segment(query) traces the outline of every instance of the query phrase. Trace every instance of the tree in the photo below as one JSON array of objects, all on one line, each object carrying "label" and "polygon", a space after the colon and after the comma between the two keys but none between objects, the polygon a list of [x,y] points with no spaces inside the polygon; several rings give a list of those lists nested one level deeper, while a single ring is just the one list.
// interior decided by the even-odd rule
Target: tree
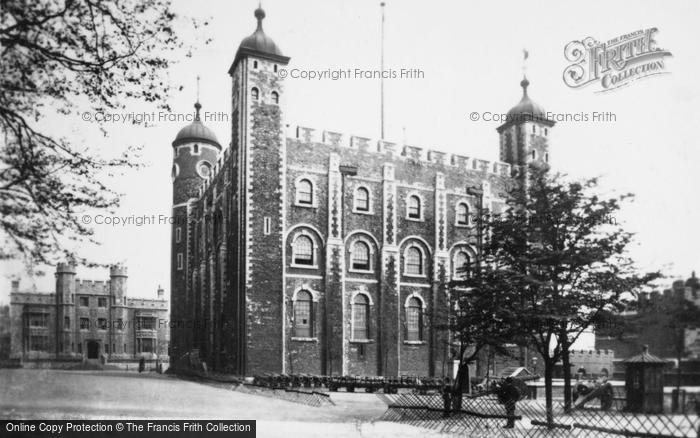
[{"label": "tree", "polygon": [[504,293],[519,297],[508,301],[517,305],[516,329],[527,337],[528,343],[543,357],[548,424],[553,422],[552,383],[554,366],[559,359],[563,361],[565,381],[565,407],[571,409],[571,378],[568,361],[569,349],[582,333],[601,320],[606,313],[619,310],[625,307],[627,294],[633,294],[658,277],[657,273],[639,275],[625,251],[633,236],[612,221],[621,204],[632,195],[603,199],[594,192],[597,185],[596,179],[579,182],[567,182],[562,175],[549,173],[546,169],[531,168],[524,189],[516,188],[510,192],[509,202],[510,208],[489,223],[489,251],[498,263],[502,284],[508,288]]},{"label": "tree", "polygon": [[183,47],[172,29],[177,16],[170,10],[169,0],[5,0],[0,11],[0,128],[3,134],[0,143],[0,259],[23,256],[27,261],[49,263],[59,258],[71,258],[84,262],[62,244],[71,241],[94,241],[92,230],[78,220],[78,213],[118,206],[119,194],[102,182],[103,174],[138,165],[133,156],[138,148],[128,148],[115,158],[107,158],[56,134],[45,121],[45,115],[76,116],[76,106],[81,103],[81,112],[97,113],[125,109],[126,99],[157,104],[158,108],[167,109],[166,101],[171,89],[164,75],[171,63],[165,53]]},{"label": "tree", "polygon": [[[436,328],[450,334],[450,346],[453,350],[452,356],[459,361],[457,375],[453,388],[458,409],[461,403],[462,389],[470,383],[468,368],[485,348],[489,347],[494,353],[509,354],[504,346],[517,338],[516,325],[514,321],[517,316],[517,303],[513,302],[515,294],[509,293],[512,289],[509,285],[510,280],[490,251],[491,246],[482,244],[479,256],[468,264],[457,268],[457,277],[449,283],[449,308]],[[485,228],[491,219],[491,212],[482,209],[476,219],[476,231]]]}]

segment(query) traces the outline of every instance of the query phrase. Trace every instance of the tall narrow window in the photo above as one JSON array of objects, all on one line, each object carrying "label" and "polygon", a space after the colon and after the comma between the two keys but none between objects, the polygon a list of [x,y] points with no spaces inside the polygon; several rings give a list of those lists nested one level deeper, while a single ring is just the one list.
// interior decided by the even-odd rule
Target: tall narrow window
[{"label": "tall narrow window", "polygon": [[176,243],[180,243],[181,241],[181,229],[180,227],[176,227],[175,230],[175,237]]},{"label": "tall narrow window", "polygon": [[352,311],[353,315],[353,340],[364,340],[369,339],[369,301],[366,295],[361,294],[357,294],[353,301],[353,307]]},{"label": "tall narrow window", "polygon": [[418,341],[422,340],[422,308],[420,300],[415,297],[411,297],[408,302],[406,309],[406,339],[409,341]]},{"label": "tall narrow window", "polygon": [[273,91],[271,94],[272,102],[275,104],[279,104],[279,95],[277,92]]},{"label": "tall narrow window", "polygon": [[531,157],[534,161],[536,158],[536,151],[534,148],[531,152]]},{"label": "tall narrow window", "polygon": [[408,217],[412,219],[421,219],[421,202],[419,196],[413,195],[408,198]]},{"label": "tall narrow window", "polygon": [[423,262],[422,253],[420,249],[416,247],[409,247],[406,253],[405,273],[409,275],[423,275]]},{"label": "tall narrow window", "polygon": [[351,252],[352,268],[356,270],[370,271],[370,249],[368,244],[362,241],[354,242]]},{"label": "tall narrow window", "polygon": [[253,68],[256,69],[258,68],[258,62],[259,61],[255,60],[253,62]]},{"label": "tall narrow window", "polygon": [[313,242],[311,238],[307,236],[302,235],[297,238],[294,242],[293,247],[293,263],[299,265],[313,265],[314,260],[314,255]]},{"label": "tall narrow window", "polygon": [[251,96],[254,101],[257,101],[259,98],[259,90],[255,87],[253,87],[251,91]]},{"label": "tall narrow window", "polygon": [[454,261],[454,274],[455,278],[465,279],[470,277],[470,259],[468,255],[465,251],[460,251],[456,253]]},{"label": "tall narrow window", "polygon": [[178,270],[182,270],[183,268],[183,255],[182,253],[178,253],[177,256],[177,268]]},{"label": "tall narrow window", "polygon": [[359,187],[355,193],[355,209],[359,211],[363,211],[364,212],[369,211],[369,190],[363,187]]},{"label": "tall narrow window", "polygon": [[467,203],[460,203],[457,206],[456,219],[457,225],[468,225],[469,221],[469,209]]},{"label": "tall narrow window", "polygon": [[305,205],[313,205],[313,186],[310,180],[306,179],[303,179],[298,182],[296,187],[297,193],[297,203]]},{"label": "tall narrow window", "polygon": [[64,328],[66,329],[70,329],[70,317],[66,316],[64,318]]},{"label": "tall narrow window", "polygon": [[294,303],[294,331],[296,337],[313,337],[313,327],[312,296],[310,292],[303,290],[297,293],[297,297]]},{"label": "tall narrow window", "polygon": [[268,235],[271,234],[271,218],[269,217],[264,217],[263,227],[264,235]]}]

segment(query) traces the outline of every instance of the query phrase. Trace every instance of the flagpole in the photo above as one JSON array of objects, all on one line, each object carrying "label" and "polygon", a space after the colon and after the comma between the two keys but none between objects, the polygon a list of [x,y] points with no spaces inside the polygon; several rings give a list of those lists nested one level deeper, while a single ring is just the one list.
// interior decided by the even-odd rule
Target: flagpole
[{"label": "flagpole", "polygon": [[381,26],[381,46],[380,69],[381,73],[380,80],[380,121],[381,139],[384,139],[385,132],[384,127],[385,123],[384,108],[384,45],[384,39],[385,7],[385,2],[381,2],[380,5],[382,13]]}]

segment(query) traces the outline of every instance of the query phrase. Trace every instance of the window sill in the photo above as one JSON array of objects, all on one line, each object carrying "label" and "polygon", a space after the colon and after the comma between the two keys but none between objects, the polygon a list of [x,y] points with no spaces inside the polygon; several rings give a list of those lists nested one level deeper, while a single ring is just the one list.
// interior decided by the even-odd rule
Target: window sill
[{"label": "window sill", "polygon": [[408,221],[419,222],[424,222],[424,218],[418,218],[406,217],[407,222]]},{"label": "window sill", "polygon": [[424,279],[426,278],[426,276],[421,274],[410,274],[404,273],[403,276],[411,278],[415,278]]},{"label": "window sill", "polygon": [[318,338],[314,337],[291,337],[292,342],[293,341],[302,342],[312,342],[316,343],[318,342]]},{"label": "window sill", "polygon": [[349,272],[361,274],[373,274],[375,273],[374,270],[366,270],[351,268],[349,268],[348,271]]},{"label": "window sill", "polygon": [[374,211],[370,210],[362,210],[354,209],[353,208],[352,213],[356,214],[367,215],[374,215]]},{"label": "window sill", "polygon": [[355,344],[369,344],[374,343],[374,340],[372,339],[352,339],[348,342]]},{"label": "window sill", "polygon": [[426,343],[426,341],[413,341],[405,340],[404,339],[403,344],[408,345],[425,345]]},{"label": "window sill", "polygon": [[295,201],[294,206],[304,208],[310,208],[312,209],[317,208],[319,207],[315,204],[308,204],[296,202]]},{"label": "window sill", "polygon": [[458,228],[470,228],[471,226],[471,224],[457,223],[455,223],[455,227]]},{"label": "window sill", "polygon": [[310,265],[298,264],[292,263],[289,267],[303,269],[316,270],[318,269],[318,265]]}]

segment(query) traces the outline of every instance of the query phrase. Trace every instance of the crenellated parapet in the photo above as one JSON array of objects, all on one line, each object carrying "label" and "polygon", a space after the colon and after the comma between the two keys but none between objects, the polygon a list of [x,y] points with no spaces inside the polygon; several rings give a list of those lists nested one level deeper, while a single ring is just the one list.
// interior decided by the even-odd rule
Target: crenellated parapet
[{"label": "crenellated parapet", "polygon": [[502,177],[510,177],[514,174],[511,165],[505,162],[485,160],[433,149],[427,149],[417,146],[396,143],[381,139],[374,139],[367,137],[345,134],[326,130],[322,131],[307,127],[297,126],[295,133],[295,139],[303,143],[321,144],[333,147],[344,147],[350,149],[382,155],[394,156],[420,163],[427,163],[471,171],[481,172],[488,174],[498,175]]}]

